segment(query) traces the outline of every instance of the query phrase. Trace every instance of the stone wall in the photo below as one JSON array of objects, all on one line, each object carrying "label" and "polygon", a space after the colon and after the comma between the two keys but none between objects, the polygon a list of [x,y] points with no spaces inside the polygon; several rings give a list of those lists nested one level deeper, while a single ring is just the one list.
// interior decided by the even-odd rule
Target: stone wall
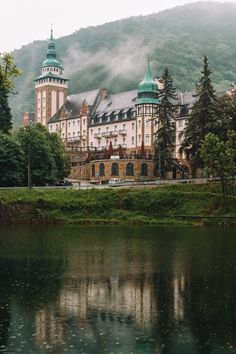
[{"label": "stone wall", "polygon": [[[108,159],[110,160],[101,160],[93,161],[84,165],[80,166],[72,167],[70,176],[69,177],[74,179],[89,180],[98,180],[105,181],[111,178],[117,178],[124,179],[137,180],[155,179],[158,177],[154,177],[154,165],[152,161],[144,159],[137,160],[129,159],[114,160]],[[132,164],[133,168],[133,174],[127,175],[127,164]],[[117,163],[118,167],[118,174],[112,174],[112,165]],[[100,173],[101,169],[100,169],[102,163],[104,166],[104,174],[103,177]],[[143,164],[146,164],[147,170],[147,174],[141,172],[145,172],[145,168],[142,169],[142,165],[145,167]]]}]

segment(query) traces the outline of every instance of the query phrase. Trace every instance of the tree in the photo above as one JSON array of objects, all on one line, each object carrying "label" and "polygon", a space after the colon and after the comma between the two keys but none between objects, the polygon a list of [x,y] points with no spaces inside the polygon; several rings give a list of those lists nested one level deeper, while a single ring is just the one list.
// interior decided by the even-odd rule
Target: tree
[{"label": "tree", "polygon": [[56,180],[61,179],[69,174],[70,170],[70,163],[63,144],[60,138],[56,133],[50,134],[45,127],[40,124],[36,124],[35,126],[29,126],[25,128],[21,128],[17,134],[17,138],[24,152],[25,160],[25,184],[28,178],[27,173],[29,167],[32,181],[32,184],[39,185],[50,184],[55,182]]},{"label": "tree", "polygon": [[51,146],[52,157],[53,157],[56,167],[56,179],[61,179],[69,175],[71,167],[70,160],[67,154],[66,155],[65,147],[62,141],[58,135],[59,134],[53,133],[49,134],[49,142]]},{"label": "tree", "polygon": [[24,174],[23,163],[23,154],[18,143],[13,140],[9,135],[3,134],[0,133],[0,169],[1,173],[0,174],[0,186],[17,186],[22,185],[23,181]]},{"label": "tree", "polygon": [[12,122],[11,121],[12,119],[11,110],[8,103],[8,93],[5,86],[4,85],[4,80],[0,70],[0,132],[7,134],[11,130],[12,126]]},{"label": "tree", "polygon": [[51,153],[55,163],[56,167],[56,179],[61,179],[69,175],[71,167],[70,160],[66,152],[65,147],[61,139],[57,133],[50,133],[45,127],[40,124],[36,124],[36,126],[35,126],[38,130],[44,134],[51,148]]},{"label": "tree", "polygon": [[0,54],[0,132],[7,133],[11,130],[12,126],[12,119],[11,110],[8,103],[8,99],[9,93],[13,92],[14,88],[14,84],[13,80],[15,77],[20,75],[20,72],[16,66],[12,57],[10,54]]},{"label": "tree", "polygon": [[[53,183],[56,181],[56,165],[52,154],[51,145],[48,139],[46,134],[37,126],[30,127],[30,126],[20,129],[17,135],[17,138],[24,153],[24,180],[25,184],[30,177],[32,184],[39,185],[43,185]],[[28,170],[30,167],[30,176],[28,176]]]},{"label": "tree", "polygon": [[173,103],[176,99],[176,89],[174,88],[172,75],[169,72],[168,67],[164,71],[162,79],[163,79],[163,87],[160,91],[159,98],[160,96],[160,104],[158,109],[159,119],[158,124],[158,128],[155,139],[155,162],[160,172],[161,177],[163,177],[166,171],[172,168],[174,162],[173,155],[173,151],[175,144],[175,129],[174,116],[176,113],[176,105]]},{"label": "tree", "polygon": [[222,140],[226,140],[227,138],[227,134],[228,130],[232,130],[236,132],[236,94],[234,93],[231,95],[228,94],[223,96],[218,99],[219,115],[219,117],[217,127],[217,134],[221,139]]},{"label": "tree", "polygon": [[222,190],[224,203],[227,200],[228,188],[230,182],[230,178],[234,176],[236,172],[236,132],[228,131],[227,136],[227,140],[223,141],[216,135],[212,133],[208,133],[205,138],[201,145],[200,150],[200,154],[205,164],[208,174],[219,176],[221,180]]},{"label": "tree", "polygon": [[3,80],[3,84],[5,88],[7,93],[13,92],[15,88],[14,82],[14,78],[21,75],[21,72],[17,67],[11,54],[7,53],[1,54],[0,52],[0,75],[2,76]]},{"label": "tree", "polygon": [[217,128],[217,115],[218,117],[217,101],[214,88],[213,88],[210,76],[212,73],[209,67],[208,59],[205,55],[204,60],[204,65],[202,73],[203,75],[197,87],[197,94],[196,96],[197,100],[192,109],[192,111],[189,117],[188,123],[184,133],[184,139],[182,145],[183,148],[186,152],[189,158],[192,169],[193,175],[195,172],[196,167],[203,168],[203,161],[200,155],[200,146],[202,141],[209,132],[215,133]]}]

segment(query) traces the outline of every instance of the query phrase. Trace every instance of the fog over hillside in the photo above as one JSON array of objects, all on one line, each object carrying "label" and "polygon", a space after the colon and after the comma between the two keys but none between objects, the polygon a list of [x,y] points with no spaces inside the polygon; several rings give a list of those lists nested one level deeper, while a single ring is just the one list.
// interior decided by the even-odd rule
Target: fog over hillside
[{"label": "fog over hillside", "polygon": [[[143,77],[148,53],[149,55],[154,76],[161,76],[164,67],[168,66],[175,78],[176,87],[180,91],[194,90],[195,82],[201,77],[202,57],[207,54],[214,72],[213,77],[216,89],[223,89],[228,87],[232,82],[236,82],[236,4],[224,4],[209,2],[199,2],[178,7],[155,14],[130,18],[95,27],[88,27],[56,41],[58,55],[62,59],[65,70],[65,77],[69,77],[69,93],[81,92],[103,86],[114,92],[136,88]],[[24,111],[34,111],[34,84],[33,79],[39,76],[42,62],[46,55],[47,41],[36,41],[13,52],[17,64],[24,74],[16,81],[18,94],[12,96],[10,101],[15,122],[20,123]]]}]

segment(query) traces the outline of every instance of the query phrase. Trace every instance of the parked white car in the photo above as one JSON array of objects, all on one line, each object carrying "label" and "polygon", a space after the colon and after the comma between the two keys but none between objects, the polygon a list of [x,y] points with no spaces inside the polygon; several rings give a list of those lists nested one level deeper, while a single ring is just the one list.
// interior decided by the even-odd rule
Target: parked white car
[{"label": "parked white car", "polygon": [[124,184],[122,180],[118,178],[112,178],[108,181],[108,185],[111,187],[122,186]]}]

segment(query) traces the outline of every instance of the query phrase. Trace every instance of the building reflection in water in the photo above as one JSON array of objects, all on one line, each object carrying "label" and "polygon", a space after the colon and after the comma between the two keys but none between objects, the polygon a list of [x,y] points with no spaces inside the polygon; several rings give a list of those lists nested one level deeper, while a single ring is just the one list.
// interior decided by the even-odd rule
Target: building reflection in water
[{"label": "building reflection in water", "polygon": [[[69,257],[66,272],[65,281],[59,292],[56,302],[47,306],[37,312],[35,321],[36,331],[36,337],[38,346],[42,348],[46,346],[52,347],[63,345],[67,339],[68,325],[73,327],[73,332],[82,337],[82,332],[87,330],[91,332],[91,338],[96,338],[96,331],[102,331],[102,328],[97,328],[103,323],[105,329],[112,323],[116,322],[132,329],[136,333],[151,333],[156,330],[159,316],[158,300],[160,293],[164,289],[159,274],[155,272],[155,264],[146,258],[145,263],[136,261],[131,264],[121,256],[114,270],[107,262],[106,258],[102,258],[105,263],[101,263],[101,255],[98,253],[96,265],[96,256],[92,256],[92,267],[89,267],[89,260],[86,267],[83,267],[87,259],[78,259],[75,257]],[[164,301],[168,311],[173,312],[169,316],[178,322],[184,320],[184,306],[185,280],[184,274],[181,269],[179,275],[177,272],[177,267],[173,272],[170,280]]]},{"label": "building reflection in water", "polygon": [[75,323],[79,332],[81,327],[86,328],[91,326],[91,322],[95,323],[99,318],[104,322],[112,322],[116,321],[130,324],[138,330],[145,331],[149,331],[156,320],[157,310],[156,297],[154,293],[154,289],[150,281],[152,279],[142,280],[141,285],[139,282],[125,281],[120,282],[118,278],[110,278],[105,282],[88,279],[80,280],[75,285],[73,280],[70,284],[67,284],[61,289],[58,300],[55,305],[37,312],[35,323],[37,336],[37,343],[42,348],[45,344],[53,346],[64,342],[66,327],[63,325],[69,320]]},{"label": "building reflection in water", "polygon": [[[208,257],[199,257],[199,251],[188,236],[184,239],[181,233],[181,238],[170,237],[170,242],[158,241],[155,234],[151,240],[140,237],[133,242],[132,239],[116,236],[115,240],[102,240],[93,243],[87,236],[64,247],[60,247],[63,251],[59,257],[50,254],[44,260],[39,257],[23,261],[7,260],[2,261],[0,272],[1,288],[0,287],[1,313],[5,319],[0,319],[0,344],[5,347],[16,348],[16,336],[22,342],[26,341],[31,348],[27,353],[44,353],[51,352],[61,354],[67,349],[69,353],[103,353],[110,352],[127,354],[141,352],[148,354],[195,353],[200,354],[217,353],[224,347],[223,354],[236,349],[234,330],[236,326],[235,297],[236,282],[235,277],[235,247],[222,241],[217,243],[212,239],[208,246]],[[14,333],[13,323],[19,317],[24,322],[28,315],[29,324],[24,334],[16,324],[18,333]],[[222,251],[230,257],[225,262]],[[198,246],[199,234],[196,238]],[[202,241],[205,246],[205,236]]]}]

